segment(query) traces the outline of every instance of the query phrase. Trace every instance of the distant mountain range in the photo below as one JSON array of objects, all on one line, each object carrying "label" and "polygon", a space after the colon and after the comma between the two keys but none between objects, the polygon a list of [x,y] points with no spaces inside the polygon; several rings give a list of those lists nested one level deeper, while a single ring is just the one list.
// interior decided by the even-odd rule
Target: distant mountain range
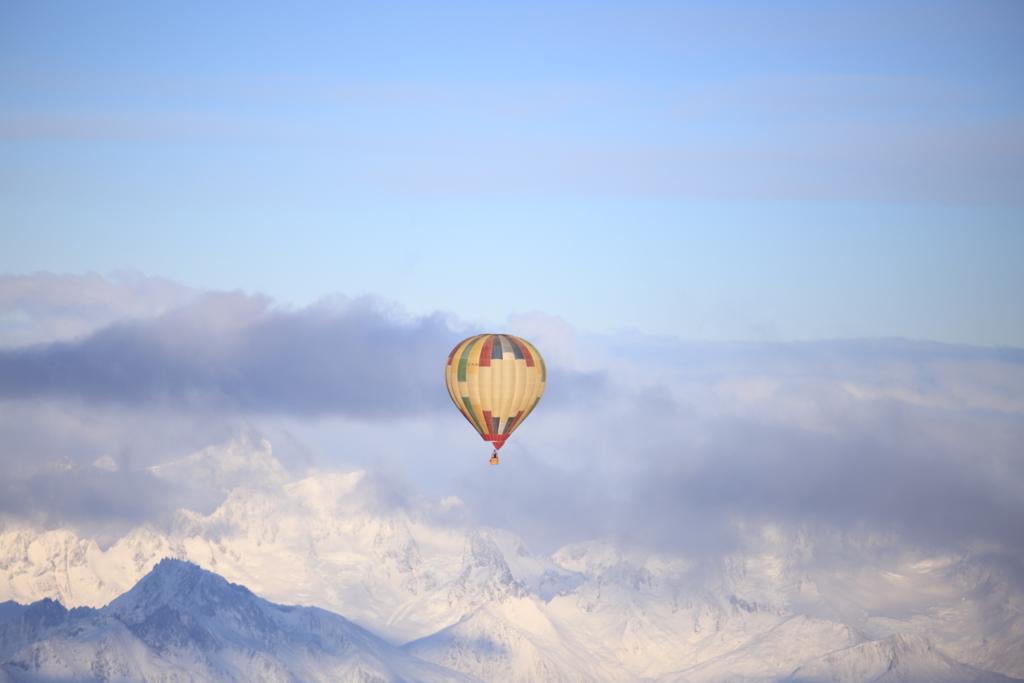
[{"label": "distant mountain range", "polygon": [[[533,555],[513,533],[473,525],[455,498],[437,504],[395,505],[381,496],[362,472],[322,473],[291,482],[270,452],[269,443],[240,440],[154,469],[168,479],[199,477],[229,491],[224,503],[209,515],[182,511],[172,530],[140,527],[105,548],[66,529],[44,530],[11,518],[0,523],[0,662],[13,680],[482,680],[497,683],[612,681],[714,683],[727,681],[982,681],[1024,679],[1024,598],[996,564],[982,557],[924,557],[910,554],[883,562],[841,538],[834,547],[798,535],[778,538],[766,531],[757,547],[710,564],[692,558],[639,555],[602,541],[567,546],[547,558]],[[269,600],[320,607],[279,607],[209,572],[248,586]],[[846,561],[830,565],[827,553],[845,552]]]},{"label": "distant mountain range", "polygon": [[70,610],[48,599],[25,606],[6,601],[0,608],[0,660],[4,674],[12,681],[138,681],[166,683],[181,681],[312,681],[358,683],[405,681],[464,683],[475,679],[413,657],[338,615],[317,608],[279,606],[257,597],[246,589],[185,561],[164,559],[132,589],[101,609],[81,608]]}]

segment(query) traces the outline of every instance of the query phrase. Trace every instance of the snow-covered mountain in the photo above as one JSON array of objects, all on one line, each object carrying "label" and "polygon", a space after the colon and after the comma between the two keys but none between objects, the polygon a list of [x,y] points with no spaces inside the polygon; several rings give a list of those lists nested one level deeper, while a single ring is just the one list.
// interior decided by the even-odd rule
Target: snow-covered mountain
[{"label": "snow-covered mountain", "polygon": [[820,657],[796,669],[787,680],[793,683],[857,683],[868,680],[877,683],[1008,683],[1014,679],[981,670],[956,662],[941,652],[924,637],[896,635],[882,640],[867,642]]},{"label": "snow-covered mountain", "polygon": [[474,679],[415,658],[336,614],[312,607],[286,607],[265,601],[244,588],[192,564],[176,560],[163,560],[130,591],[101,609],[81,608],[67,611],[58,603],[47,600],[24,606],[6,602],[0,614],[0,665],[9,679],[16,681],[64,680],[169,682],[180,681],[347,681],[352,683],[414,681],[465,683]]},{"label": "snow-covered mountain", "polygon": [[[70,606],[100,606],[128,589],[163,556],[189,559],[276,601],[313,604],[342,613],[397,643],[425,636],[453,623],[477,607],[507,593],[520,593],[567,574],[549,560],[530,556],[513,535],[455,523],[461,503],[454,499],[416,510],[385,505],[366,472],[319,473],[293,481],[284,481],[266,440],[249,444],[252,456],[245,484],[232,489],[222,504],[208,516],[183,509],[169,532],[146,526],[136,528],[105,549],[66,530],[39,530],[11,520],[0,526],[0,598],[28,602],[48,596]],[[239,443],[231,443],[221,450],[207,449],[203,458],[190,457],[153,470],[159,475],[173,473],[176,478],[225,482],[227,474],[211,474],[218,468],[235,473],[247,467],[239,461]],[[520,575],[514,578],[504,557],[507,551]],[[446,518],[443,525],[432,520],[434,515]]]},{"label": "snow-covered mountain", "polygon": [[578,637],[572,629],[552,621],[542,601],[532,597],[512,597],[479,607],[458,622],[432,635],[408,644],[404,649],[419,657],[475,676],[487,681],[543,681],[553,683],[624,682],[636,680],[636,676],[621,666],[600,642]]},{"label": "snow-covered mountain", "polygon": [[[547,557],[532,554],[512,532],[474,526],[456,498],[397,505],[365,471],[316,473],[291,479],[263,440],[242,439],[153,469],[153,475],[184,481],[195,479],[226,493],[222,504],[209,514],[181,510],[172,528],[138,527],[105,548],[66,529],[42,530],[20,520],[0,521],[0,598],[28,602],[49,596],[69,606],[102,606],[130,588],[163,557],[187,559],[278,603],[315,605],[342,614],[417,657],[490,681],[687,681],[784,680],[792,676],[847,681],[876,670],[883,659],[891,680],[910,680],[946,669],[982,681],[989,671],[1024,679],[1024,596],[1001,567],[983,556],[947,557],[873,551],[879,540],[833,539],[774,529],[751,531],[744,551],[715,560],[643,554],[600,541],[573,544]],[[912,657],[888,644],[904,642],[926,654]]]}]

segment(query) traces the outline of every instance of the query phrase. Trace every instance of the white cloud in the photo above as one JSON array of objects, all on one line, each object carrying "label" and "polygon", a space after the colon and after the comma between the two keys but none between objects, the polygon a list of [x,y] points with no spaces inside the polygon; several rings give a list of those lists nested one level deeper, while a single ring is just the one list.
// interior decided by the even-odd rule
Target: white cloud
[{"label": "white cloud", "polygon": [[120,469],[118,464],[114,458],[109,454],[104,454],[92,462],[93,467],[110,472],[115,472]]},{"label": "white cloud", "polygon": [[194,290],[167,280],[129,272],[121,272],[108,277],[92,273],[84,275],[61,275],[49,273],[36,273],[29,275],[0,275],[0,349],[43,343],[75,340],[119,320],[130,318],[151,318],[187,303],[198,293]]}]

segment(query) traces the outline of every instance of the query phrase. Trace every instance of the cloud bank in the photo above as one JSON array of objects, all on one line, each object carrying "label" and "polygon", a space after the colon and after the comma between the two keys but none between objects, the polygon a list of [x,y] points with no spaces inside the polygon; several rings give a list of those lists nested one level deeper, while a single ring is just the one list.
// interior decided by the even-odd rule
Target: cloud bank
[{"label": "cloud bank", "polygon": [[819,532],[897,538],[904,544],[950,553],[989,548],[1024,556],[1024,352],[888,339],[759,344],[696,343],[634,334],[595,336],[578,332],[564,321],[537,314],[509,322],[543,349],[551,367],[549,394],[509,447],[503,467],[484,467],[484,448],[449,405],[439,370],[450,348],[469,331],[456,328],[447,315],[402,320],[377,302],[337,300],[299,309],[280,308],[266,298],[235,293],[194,293],[181,305],[151,317],[122,317],[83,337],[0,350],[0,426],[8,436],[2,458],[7,476],[0,510],[63,522],[155,519],[196,498],[184,484],[153,480],[146,469],[246,430],[274,434],[286,464],[340,466],[362,452],[364,465],[396,480],[395,490],[459,495],[482,522],[517,530],[540,550],[587,538],[613,536],[641,547],[701,554],[726,552],[745,542],[745,530],[771,525]]},{"label": "cloud bank", "polygon": [[78,341],[0,351],[0,395],[6,398],[69,397],[129,404],[150,404],[260,412],[280,411],[298,413],[343,412],[367,417],[437,408],[442,403],[435,389],[436,359],[444,356],[456,340],[440,317],[423,319],[407,325],[395,324],[368,306],[356,305],[336,310],[324,306],[293,311],[275,310],[266,299],[238,294],[204,294],[193,303],[151,320],[114,323]]},{"label": "cloud bank", "polygon": [[[242,413],[267,413],[397,418],[448,409],[448,397],[438,382],[446,355],[464,335],[452,330],[441,313],[404,323],[372,300],[335,300],[299,309],[277,308],[268,298],[237,293],[201,293],[183,305],[155,317],[118,320],[80,339],[0,350],[0,399],[69,398],[134,406],[151,404],[172,410],[195,409]],[[603,388],[600,374],[557,370],[555,400],[574,400]]]}]

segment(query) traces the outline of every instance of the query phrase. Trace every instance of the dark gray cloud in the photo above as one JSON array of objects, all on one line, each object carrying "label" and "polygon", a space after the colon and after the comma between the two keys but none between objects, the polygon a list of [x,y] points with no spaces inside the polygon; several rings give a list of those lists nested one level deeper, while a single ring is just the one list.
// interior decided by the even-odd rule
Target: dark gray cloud
[{"label": "dark gray cloud", "polygon": [[396,323],[367,304],[341,308],[326,306],[291,311],[274,309],[266,299],[238,294],[206,294],[191,304],[151,320],[121,322],[110,325],[79,341],[0,351],[0,393],[6,398],[71,398],[178,409],[315,414],[337,412],[367,416],[418,412],[439,408],[445,395],[437,391],[438,364],[457,339],[439,316],[405,324]]},{"label": "dark gray cloud", "polygon": [[[623,519],[632,521],[630,535],[657,546],[720,545],[736,542],[733,521],[744,520],[788,526],[822,527],[896,534],[923,547],[963,550],[984,540],[1014,546],[1024,537],[1024,504],[1019,495],[1023,481],[1019,456],[1012,452],[993,453],[1000,445],[985,434],[986,419],[961,426],[978,437],[972,449],[949,445],[930,433],[935,416],[921,415],[919,410],[892,406],[858,430],[825,434],[737,419],[723,420],[711,426],[712,438],[702,449],[681,441],[678,450],[652,454],[652,468],[625,484],[633,489],[627,509],[622,509]],[[994,427],[1014,430],[1018,438],[1024,438],[1024,427],[1004,423]],[[1009,467],[1017,469],[1000,482],[999,470]]]},{"label": "dark gray cloud", "polygon": [[[114,323],[80,340],[0,351],[0,397],[8,399],[58,397],[180,409],[311,415],[343,414],[356,416],[397,418],[448,409],[449,400],[441,380],[444,358],[463,335],[452,330],[441,314],[400,322],[369,301],[317,305],[300,309],[279,309],[264,298],[235,293],[206,293],[183,306],[155,318]],[[602,374],[556,370],[557,383],[549,403],[583,400],[607,388]]]}]

